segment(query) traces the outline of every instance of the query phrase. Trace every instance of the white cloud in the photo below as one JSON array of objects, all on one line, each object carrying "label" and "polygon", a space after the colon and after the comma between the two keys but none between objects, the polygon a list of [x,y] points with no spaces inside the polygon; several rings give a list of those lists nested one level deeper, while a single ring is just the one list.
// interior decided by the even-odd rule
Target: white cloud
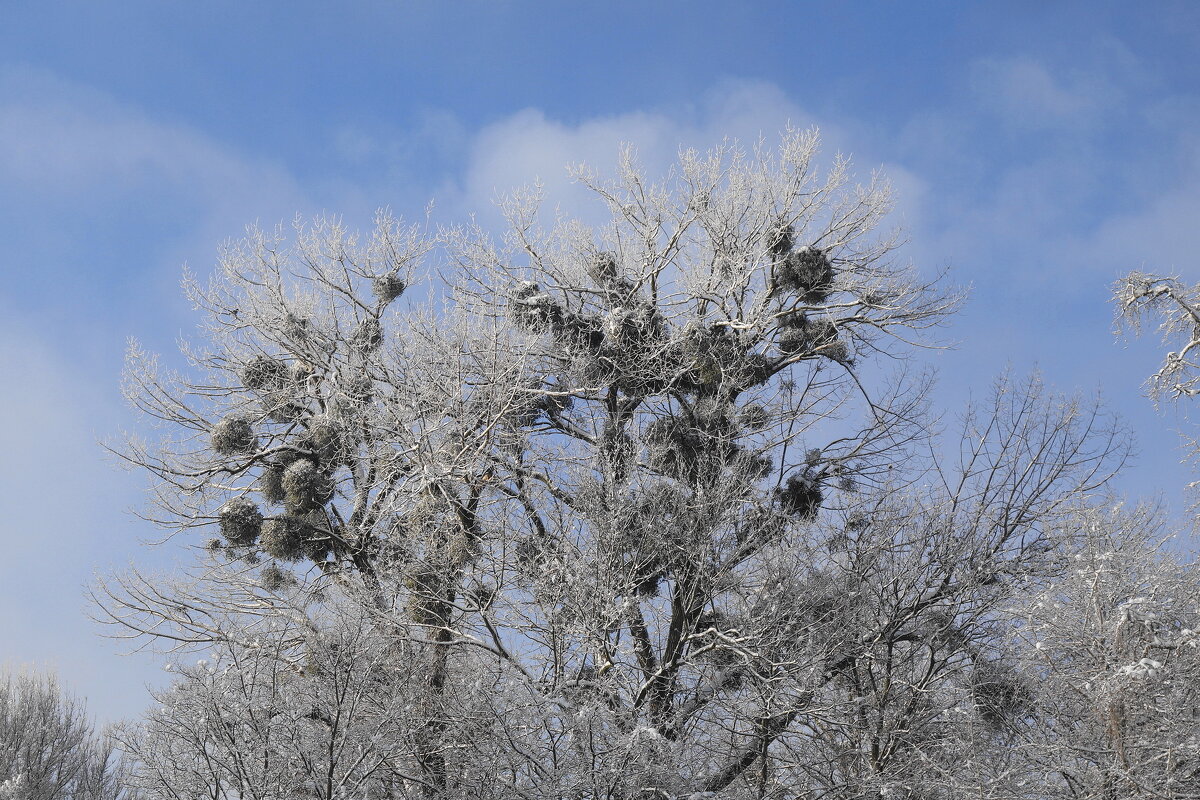
[{"label": "white cloud", "polygon": [[1068,86],[1059,78],[1051,74],[1045,65],[1029,57],[1016,57],[1004,59],[982,59],[973,65],[974,88],[986,106],[990,106],[1007,121],[1020,126],[1035,127],[1053,124],[1094,111],[1104,98],[1095,86],[1078,85]]},{"label": "white cloud", "polygon": [[1037,130],[1100,124],[1106,114],[1119,113],[1137,93],[1148,85],[1148,77],[1136,56],[1121,41],[1110,37],[1093,42],[1074,53],[1069,67],[1045,62],[1025,54],[977,59],[969,67],[971,86],[982,108],[996,114],[1006,126]]},{"label": "white cloud", "polygon": [[0,326],[0,368],[10,390],[0,394],[0,479],[8,499],[0,525],[0,542],[7,564],[0,586],[0,641],[4,642],[4,658],[11,662],[46,665],[56,670],[70,687],[89,698],[90,708],[104,719],[115,719],[145,704],[144,682],[155,674],[147,659],[124,659],[96,638],[96,626],[86,618],[84,588],[95,572],[137,558],[145,564],[148,556],[137,539],[144,534],[122,508],[137,501],[129,480],[106,463],[96,442],[98,426],[115,425],[118,415],[114,402],[79,379],[80,369],[56,354],[8,309]]},{"label": "white cloud", "polygon": [[[134,711],[145,702],[144,683],[157,674],[146,658],[122,659],[96,636],[96,627],[85,616],[83,588],[95,574],[134,560],[152,569],[172,557],[168,550],[148,551],[139,542],[157,532],[124,513],[140,505],[143,477],[119,473],[104,457],[96,440],[115,433],[124,420],[116,390],[118,379],[88,358],[117,349],[136,321],[115,318],[105,299],[130,309],[129,298],[113,296],[112,284],[133,287],[151,317],[167,305],[180,312],[178,281],[182,262],[211,263],[217,244],[257,218],[269,225],[307,209],[309,193],[279,162],[243,153],[195,129],[159,119],[88,88],[27,67],[0,69],[0,202],[21,220],[8,231],[0,261],[52,274],[52,284],[35,297],[27,281],[0,287],[0,368],[10,390],[0,394],[0,478],[10,501],[0,522],[0,540],[10,565],[0,585],[0,635],[8,661],[53,665],[71,687],[90,698],[92,709],[109,720]],[[78,302],[79,294],[54,293],[54,282],[97,289],[88,309],[59,307],[63,300]],[[126,248],[116,252],[96,245],[118,233]],[[167,341],[178,329],[137,331]]]},{"label": "white cloud", "polygon": [[[750,145],[762,137],[770,145],[788,125],[804,128],[813,125],[814,119],[773,84],[730,80],[709,91],[696,104],[661,110],[644,110],[568,123],[552,119],[538,109],[525,109],[482,129],[472,140],[461,178],[451,192],[451,208],[459,214],[476,213],[482,221],[495,223],[494,201],[515,189],[539,181],[544,185],[549,205],[561,204],[578,215],[582,206],[595,205],[595,200],[567,177],[567,165],[583,163],[603,174],[612,174],[621,145],[633,144],[640,162],[650,176],[664,175],[682,148],[709,149],[728,137]],[[827,141],[836,142],[839,136],[826,130]]]},{"label": "white cloud", "polygon": [[[1193,142],[1180,160],[1180,168],[1172,185],[1164,186],[1135,209],[1108,218],[1083,240],[1069,243],[1085,260],[1103,263],[1111,270],[1123,272],[1138,269],[1159,273],[1176,274],[1191,282],[1200,282],[1200,154],[1200,142]],[[1116,277],[1113,271],[1108,278]]]},{"label": "white cloud", "polygon": [[240,233],[248,222],[258,219],[271,224],[309,206],[306,192],[284,166],[269,159],[244,154],[190,127],[155,119],[104,94],[30,67],[0,68],[0,180],[6,193],[52,209],[65,207],[77,214],[88,204],[113,208],[145,196],[160,199],[160,205],[188,218],[181,228],[187,241],[171,253],[183,261],[191,247],[206,255],[213,253],[215,242]]}]

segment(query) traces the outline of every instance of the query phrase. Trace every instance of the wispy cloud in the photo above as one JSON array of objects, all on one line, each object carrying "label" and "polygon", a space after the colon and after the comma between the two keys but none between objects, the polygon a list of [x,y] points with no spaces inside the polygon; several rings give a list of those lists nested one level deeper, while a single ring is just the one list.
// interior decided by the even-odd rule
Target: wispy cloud
[{"label": "wispy cloud", "polygon": [[459,213],[475,213],[485,220],[494,221],[494,201],[517,188],[541,182],[550,205],[561,204],[575,212],[596,201],[568,178],[567,165],[585,164],[603,173],[611,172],[622,144],[633,144],[639,161],[650,175],[663,175],[683,148],[708,149],[726,139],[736,139],[748,147],[762,138],[772,144],[787,126],[810,127],[816,120],[772,83],[729,80],[711,89],[695,102],[662,109],[643,110],[570,122],[555,119],[539,109],[524,109],[482,129],[471,140],[464,167],[452,190],[452,204]]},{"label": "wispy cloud", "polygon": [[83,588],[96,572],[138,558],[156,560],[139,546],[139,530],[122,512],[139,498],[130,476],[116,472],[100,458],[96,427],[116,424],[120,414],[114,401],[81,376],[81,368],[42,343],[34,331],[7,315],[0,325],[0,371],[9,378],[10,390],[0,394],[0,478],[8,500],[0,526],[0,544],[7,564],[0,582],[0,641],[4,641],[3,658],[11,664],[26,663],[55,669],[71,687],[88,697],[91,709],[103,719],[113,720],[145,704],[144,683],[155,673],[146,661],[115,658],[116,646],[96,639],[96,626],[86,618]]},{"label": "wispy cloud", "polygon": [[[29,67],[0,69],[0,209],[9,223],[0,256],[0,367],[12,390],[0,394],[0,477],[10,500],[0,521],[0,541],[10,565],[0,583],[0,635],[6,660],[53,666],[106,719],[124,715],[145,703],[144,684],[157,673],[148,659],[123,660],[95,637],[96,627],[85,617],[83,589],[95,572],[130,562],[162,563],[169,554],[146,552],[139,541],[155,534],[124,513],[141,504],[140,477],[118,473],[104,457],[97,440],[118,431],[125,415],[117,393],[119,354],[126,336],[138,332],[168,344],[185,321],[177,287],[182,261],[208,259],[218,243],[258,217],[271,224],[307,207],[309,194],[283,165],[238,151],[195,129],[154,117],[93,90]],[[178,325],[155,331],[136,331],[130,314],[164,323],[163,308],[179,312]]]},{"label": "wispy cloud", "polygon": [[79,215],[80,200],[115,217],[123,206],[134,207],[152,197],[159,209],[173,211],[183,222],[174,229],[185,236],[188,248],[202,241],[211,253],[214,242],[236,232],[253,219],[275,222],[311,205],[310,197],[284,165],[265,157],[241,153],[188,126],[152,117],[105,94],[30,67],[0,68],[0,201],[15,201],[47,211],[70,207]]}]

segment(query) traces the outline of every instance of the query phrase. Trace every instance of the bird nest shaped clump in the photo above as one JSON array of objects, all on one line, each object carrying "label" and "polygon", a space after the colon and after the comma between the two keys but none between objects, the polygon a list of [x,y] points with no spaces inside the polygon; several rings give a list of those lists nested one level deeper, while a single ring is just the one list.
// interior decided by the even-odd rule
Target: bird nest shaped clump
[{"label": "bird nest shaped clump", "polygon": [[740,391],[765,384],[772,376],[779,365],[776,359],[763,353],[753,352],[745,352],[730,365],[726,378],[730,386]]},{"label": "bird nest shaped clump", "polygon": [[741,452],[735,457],[734,469],[748,481],[752,483],[764,479],[774,471],[774,462],[770,456],[764,453]]},{"label": "bird nest shaped clump", "polygon": [[376,276],[372,282],[372,292],[381,304],[386,305],[390,303],[401,296],[407,287],[406,282],[393,273]]},{"label": "bird nest shaped clump", "polygon": [[640,351],[661,339],[666,325],[664,318],[654,305],[648,302],[637,302],[631,306],[615,308],[605,316],[602,329],[607,344],[625,351]]},{"label": "bird nest shaped clump", "polygon": [[546,292],[542,290],[538,284],[530,282],[522,282],[514,292],[510,304],[510,313],[515,323],[520,327],[533,333],[545,333],[562,324],[565,314],[563,308]]},{"label": "bird nest shaped clump", "polygon": [[221,534],[231,546],[252,546],[260,535],[263,523],[263,517],[256,504],[247,498],[239,497],[230,500],[221,508],[218,514],[219,525]]},{"label": "bird nest shaped clump", "polygon": [[279,590],[296,584],[296,579],[290,571],[282,569],[276,564],[268,564],[262,568],[259,574],[259,585],[264,589],[271,592],[275,592]]},{"label": "bird nest shaped clump", "polygon": [[309,399],[305,392],[306,383],[310,368],[297,361],[288,371],[287,380],[276,388],[264,388],[260,393],[260,405],[265,416],[272,421],[282,424],[291,424],[304,418],[309,412]]},{"label": "bird nest shaped clump", "polygon": [[777,260],[785,258],[792,250],[794,246],[794,227],[780,219],[775,226],[767,232],[767,249],[770,256]]},{"label": "bird nest shaped clump", "polygon": [[596,354],[589,352],[577,352],[572,354],[571,360],[566,366],[565,371],[573,384],[583,388],[594,387],[603,387],[616,381],[621,376],[616,363],[609,354],[603,352]]},{"label": "bird nest shaped clump", "polygon": [[295,437],[292,444],[298,451],[306,451],[321,466],[330,468],[346,463],[350,449],[346,431],[333,420],[324,415],[318,415],[308,421],[306,430]]},{"label": "bird nest shaped clump", "polygon": [[384,339],[382,323],[378,318],[372,316],[365,319],[356,326],[350,337],[350,343],[357,349],[365,353],[375,351],[382,346]]},{"label": "bird nest shaped clump", "polygon": [[802,313],[794,313],[781,318],[779,325],[779,330],[776,346],[784,356],[799,356],[823,354],[825,348],[829,348],[837,342],[837,329],[832,321],[824,319],[813,319]]},{"label": "bird nest shaped clump", "polygon": [[539,407],[548,415],[552,417],[558,416],[571,411],[574,407],[574,397],[568,393],[568,387],[560,384],[550,384],[545,387],[546,393],[539,398]]},{"label": "bird nest shaped clump", "polygon": [[775,283],[782,289],[796,293],[803,302],[813,304],[824,302],[833,289],[834,273],[833,265],[825,251],[809,245],[792,250],[775,265]]},{"label": "bird nest shaped clump", "polygon": [[628,434],[614,426],[606,425],[599,442],[599,451],[604,463],[615,469],[625,470],[635,455],[636,449],[632,439]]},{"label": "bird nest shaped clump", "polygon": [[310,527],[309,534],[305,540],[305,556],[318,565],[325,563],[333,551],[333,540],[330,535],[317,528]]},{"label": "bird nest shaped clump", "polygon": [[334,492],[334,483],[330,476],[318,467],[314,460],[307,458],[300,458],[293,462],[284,470],[281,482],[285,495],[284,502],[289,511],[296,513],[303,513],[321,508],[332,499]]},{"label": "bird nest shaped clump", "polygon": [[244,386],[252,391],[277,391],[283,389],[289,381],[288,367],[280,360],[266,355],[259,354],[250,359],[240,370],[240,377]]},{"label": "bird nest shaped clump", "polygon": [[302,342],[308,339],[311,332],[309,321],[307,318],[294,313],[295,312],[287,311],[280,322],[280,326],[284,334],[291,340],[295,342]]},{"label": "bird nest shaped clump", "polygon": [[799,519],[810,520],[816,517],[824,498],[819,479],[806,473],[791,475],[784,484],[776,490],[777,500],[781,509],[785,514]]},{"label": "bird nest shaped clump", "polygon": [[683,562],[694,549],[687,544],[687,531],[691,530],[688,494],[669,482],[653,482],[629,497],[626,509],[613,533],[612,547],[622,573],[627,576],[631,590],[641,596],[656,596],[660,582]]},{"label": "bird nest shaped clump", "polygon": [[345,372],[337,376],[337,394],[334,405],[347,409],[352,409],[371,401],[374,395],[375,383],[371,376],[363,372]]},{"label": "bird nest shaped clump", "polygon": [[627,395],[643,397],[662,393],[677,375],[679,371],[677,364],[668,358],[664,348],[655,346],[651,341],[620,341],[615,337],[607,340],[597,353],[585,352],[578,356],[574,365],[583,385],[592,386],[612,385]]},{"label": "bird nest shaped clump", "polygon": [[598,354],[605,341],[605,335],[600,324],[590,316],[571,313],[535,283],[524,282],[514,291],[509,306],[510,316],[518,327],[531,333],[550,334],[566,349],[574,353]]},{"label": "bird nest shaped clump", "polygon": [[258,438],[255,432],[250,418],[243,415],[231,415],[224,418],[214,425],[211,434],[211,442],[213,450],[220,455],[229,456],[253,452],[258,447]]},{"label": "bird nest shaped clump", "polygon": [[625,566],[625,570],[628,574],[632,592],[639,597],[650,598],[659,596],[661,583],[666,576],[666,568],[654,554],[639,556],[631,559]]},{"label": "bird nest shaped clump", "polygon": [[719,320],[706,326],[694,321],[686,325],[681,333],[670,343],[667,350],[680,366],[672,383],[675,389],[687,392],[712,390],[719,386],[741,389],[760,384],[771,376],[774,366],[771,359],[751,351],[752,343],[733,331],[728,321]]},{"label": "bird nest shaped clump", "polygon": [[643,485],[636,495],[634,510],[643,519],[652,523],[684,517],[689,513],[689,494],[667,481],[657,481]]},{"label": "bird nest shaped clump", "polygon": [[271,557],[284,561],[296,561],[304,557],[307,549],[305,538],[307,525],[302,518],[291,515],[282,516],[266,520],[263,524],[259,542],[261,549]]},{"label": "bird nest shaped clump", "polygon": [[655,420],[646,427],[644,438],[647,451],[647,463],[658,472],[676,477],[685,477],[693,473],[707,453],[705,435],[699,430],[685,420],[675,416],[667,416]]},{"label": "bird nest shaped clump", "polygon": [[[471,399],[472,413],[478,413],[482,416],[490,415],[495,407],[501,407],[505,409],[500,419],[504,425],[519,428],[529,427],[536,424],[544,411],[551,407],[545,403],[545,398],[541,393],[544,384],[539,380],[532,380],[514,388],[510,394],[495,396],[482,395]],[[478,405],[478,411],[474,410]]]},{"label": "bird nest shaped clump", "polygon": [[586,273],[600,286],[607,287],[619,281],[620,277],[620,271],[615,254],[608,251],[603,251],[594,254],[589,258],[585,268]]},{"label": "bird nest shaped clump", "polygon": [[1023,685],[1015,671],[1008,667],[995,664],[977,663],[971,674],[970,690],[976,711],[985,723],[994,728],[1002,727],[1006,722],[1020,716],[1027,710],[1030,704],[1029,690]]},{"label": "bird nest shaped clump", "polygon": [[615,578],[618,585],[623,584],[626,593],[644,597],[657,596],[661,582],[666,576],[670,567],[669,559],[662,542],[655,537],[656,529],[644,526],[637,518],[631,518],[616,526],[606,544],[604,555],[606,572]]},{"label": "bird nest shaped clump", "polygon": [[738,413],[737,421],[741,427],[750,432],[757,432],[766,428],[771,423],[771,416],[765,406],[756,403],[744,406]]}]

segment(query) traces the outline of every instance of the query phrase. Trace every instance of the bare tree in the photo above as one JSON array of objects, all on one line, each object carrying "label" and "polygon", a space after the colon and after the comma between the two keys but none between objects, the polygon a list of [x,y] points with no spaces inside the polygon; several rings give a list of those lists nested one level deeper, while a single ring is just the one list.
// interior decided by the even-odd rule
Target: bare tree
[{"label": "bare tree", "polygon": [[0,690],[0,798],[7,800],[116,800],[133,797],[125,790],[123,769],[110,737],[96,733],[83,704],[62,690],[54,676],[20,672],[5,675]]},{"label": "bare tree", "polygon": [[1040,780],[1040,796],[1062,798],[1200,798],[1200,578],[1195,560],[1184,561],[1178,552],[1162,548],[1173,539],[1155,509],[1117,506],[1084,510],[1070,518],[1063,569],[1028,594],[1021,611],[1022,624],[1014,629],[1014,652],[1025,678],[1022,700],[1039,710],[1022,729],[1022,754],[1028,758],[1028,780]]},{"label": "bare tree", "polygon": [[1189,286],[1176,277],[1156,276],[1134,271],[1114,284],[1113,297],[1116,308],[1118,331],[1127,330],[1139,334],[1147,320],[1156,320],[1164,345],[1175,348],[1167,353],[1159,370],[1150,377],[1148,384],[1151,396],[1155,400],[1192,397],[1200,393],[1200,362],[1197,358],[1197,350],[1200,346],[1200,286]]},{"label": "bare tree", "polygon": [[[1156,322],[1164,347],[1172,348],[1164,355],[1161,367],[1147,379],[1148,394],[1157,405],[1165,402],[1178,403],[1186,420],[1190,404],[1185,402],[1200,393],[1200,361],[1197,357],[1200,346],[1200,285],[1190,286],[1175,277],[1152,275],[1133,271],[1113,285],[1117,333],[1140,334],[1148,322]],[[1188,429],[1181,432],[1186,448],[1185,460],[1195,462],[1200,454],[1200,442]],[[1186,488],[1192,492],[1199,486],[1200,482],[1191,482]]]},{"label": "bare tree", "polygon": [[[842,160],[818,172],[816,134],[788,131],[777,150],[726,145],[706,155],[685,151],[665,183],[649,182],[626,152],[614,182],[576,171],[611,216],[600,228],[543,214],[536,191],[503,202],[510,229],[497,241],[473,225],[441,232],[447,264],[430,280],[422,267],[435,242],[386,216],[362,243],[333,220],[297,226],[294,244],[259,231],[224,249],[214,282],[187,281],[189,296],[207,313],[205,345],[186,349],[196,377],[160,372],[153,357],[131,347],[128,396],[165,430],[160,442],[128,441],[124,457],[156,478],[152,519],[188,537],[216,528],[192,580],[170,583],[133,573],[99,592],[104,613],[127,633],[174,647],[216,650],[224,667],[188,668],[133,747],[153,797],[220,776],[221,791],[249,797],[296,790],[327,799],[367,791],[390,797],[884,797],[890,792],[1010,794],[1003,742],[1021,709],[1002,702],[1011,670],[996,631],[1014,591],[1053,565],[1055,521],[1101,486],[1124,454],[1121,436],[1094,407],[1054,399],[1038,382],[999,385],[993,399],[965,419],[956,462],[930,434],[925,377],[904,368],[907,355],[958,301],[895,259],[896,236],[877,232],[890,203],[882,181],[854,187]],[[343,661],[304,680],[279,680],[297,669],[352,631]],[[297,739],[301,708],[348,723]],[[194,783],[178,782],[161,764],[189,764]],[[398,299],[414,283],[426,293],[421,304]],[[245,751],[266,754],[248,766],[229,764]],[[981,754],[964,765],[955,748]]]},{"label": "bare tree", "polygon": [[[396,784],[423,785],[412,763],[413,707],[422,686],[408,640],[378,629],[353,606],[328,601],[318,604],[306,597],[305,587],[286,582],[269,590],[258,589],[260,598],[290,612],[258,616],[230,615],[221,622],[226,639],[215,642],[203,658],[168,665],[176,680],[168,690],[154,693],[157,704],[138,725],[125,725],[117,734],[133,765],[130,782],[151,798],[266,800],[283,797],[341,798],[390,797]],[[236,585],[238,577],[229,573],[224,581]]]},{"label": "bare tree", "polygon": [[795,710],[795,727],[780,739],[772,768],[781,774],[777,796],[793,796],[799,788],[821,797],[1022,797],[1018,786],[1025,775],[1010,758],[1014,730],[1033,708],[1003,635],[1008,605],[1024,595],[1027,585],[1057,571],[1065,519],[1110,477],[1125,453],[1120,431],[1094,406],[1053,396],[1035,379],[1024,383],[998,382],[992,397],[964,417],[958,441],[958,460],[939,453],[932,471],[938,482],[901,492],[867,493],[843,516],[824,520],[802,560],[812,577],[798,588],[791,608],[801,614],[814,602],[822,615],[807,624],[826,638],[824,647],[804,646],[823,657],[808,704]]}]

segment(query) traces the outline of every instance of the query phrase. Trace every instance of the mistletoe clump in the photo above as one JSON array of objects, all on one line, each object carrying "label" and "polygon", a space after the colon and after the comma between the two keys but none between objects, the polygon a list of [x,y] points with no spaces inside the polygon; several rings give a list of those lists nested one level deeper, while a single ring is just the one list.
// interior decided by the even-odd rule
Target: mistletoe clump
[{"label": "mistletoe clump", "polygon": [[689,498],[687,493],[668,481],[658,481],[645,486],[630,498],[632,510],[616,537],[626,556],[625,573],[629,576],[634,594],[648,597],[657,595],[660,582],[687,561],[692,550],[685,531],[690,530]]},{"label": "mistletoe clump", "polygon": [[304,418],[309,413],[309,399],[305,393],[309,380],[315,373],[314,367],[301,360],[296,360],[289,367],[278,361],[278,370],[274,367],[263,367],[272,377],[258,391],[263,412],[269,419],[282,424],[294,423]]},{"label": "mistletoe clump", "polygon": [[355,329],[350,338],[352,345],[364,352],[371,352],[380,348],[383,342],[383,332],[382,325],[379,319],[375,317],[367,317]]},{"label": "mistletoe clump", "polygon": [[778,337],[776,343],[779,350],[784,356],[799,356],[823,353],[823,349],[829,347],[837,342],[837,329],[832,321],[824,319],[813,319],[802,313],[794,313],[786,316],[780,321]]},{"label": "mistletoe clump", "polygon": [[286,497],[286,492],[283,487],[283,477],[286,466],[277,459],[263,467],[258,483],[259,489],[265,502],[274,505],[283,503]]},{"label": "mistletoe clump", "polygon": [[760,404],[751,404],[742,408],[738,415],[738,423],[747,430],[753,432],[760,431],[767,427],[771,419],[770,415],[766,408]]},{"label": "mistletoe clump", "polygon": [[293,392],[285,390],[277,392],[273,392],[262,398],[262,406],[264,414],[272,421],[282,424],[291,424],[303,419],[309,412],[307,404]]},{"label": "mistletoe clump", "polygon": [[736,458],[734,469],[752,483],[768,476],[774,470],[774,463],[771,457],[764,453],[740,453]]},{"label": "mistletoe clump", "polygon": [[291,515],[283,515],[263,522],[259,543],[262,550],[272,557],[285,561],[297,561],[306,554],[305,530],[306,526],[302,519]]},{"label": "mistletoe clump", "polygon": [[634,457],[636,448],[630,436],[616,426],[607,423],[599,440],[599,451],[605,471],[612,475],[617,482],[621,482],[628,473],[629,467]]},{"label": "mistletoe clump", "polygon": [[686,421],[674,415],[658,418],[646,428],[645,437],[649,464],[654,469],[664,474],[679,477],[684,477],[694,472],[700,460],[705,454],[705,439],[702,433]]},{"label": "mistletoe clump", "polygon": [[656,507],[647,518],[645,506],[656,500],[641,493],[624,497],[616,509],[607,508],[607,504],[598,511],[601,519],[616,511],[616,524],[605,525],[607,571],[617,577],[626,594],[652,598],[658,594],[660,583],[668,574],[670,567],[670,546],[666,532],[670,520],[663,519],[669,509]]},{"label": "mistletoe clump", "polygon": [[222,507],[218,516],[221,534],[231,546],[252,546],[258,538],[263,525],[263,517],[256,504],[243,496],[231,500]]},{"label": "mistletoe clump", "polygon": [[212,429],[211,440],[213,450],[220,455],[229,456],[253,452],[257,448],[258,439],[250,419],[240,415],[231,415],[220,420]]},{"label": "mistletoe clump", "polygon": [[686,325],[681,335],[667,347],[679,364],[680,369],[673,384],[681,390],[690,392],[710,390],[729,380],[736,383],[740,373],[747,364],[747,353],[726,325],[716,324],[703,328],[699,322],[693,321]]},{"label": "mistletoe clump", "polygon": [[318,565],[323,564],[333,552],[333,539],[329,534],[324,532],[322,528],[310,526],[308,530],[309,534],[304,542],[305,556]]},{"label": "mistletoe clump", "polygon": [[1028,692],[1012,669],[995,664],[981,662],[976,664],[971,675],[970,689],[976,710],[982,720],[988,725],[994,728],[1002,727],[1006,722],[1021,714],[1027,709],[1029,702]]},{"label": "mistletoe clump", "polygon": [[331,468],[345,462],[350,452],[344,429],[327,416],[321,415],[309,420],[307,429],[294,440],[293,444],[296,449],[307,453],[319,464]]},{"label": "mistletoe clump", "polygon": [[372,292],[382,305],[387,305],[401,296],[407,287],[406,283],[394,273],[389,273],[374,278],[372,282]]},{"label": "mistletoe clump", "polygon": [[787,515],[804,520],[812,520],[819,510],[823,499],[823,493],[819,480],[806,471],[800,474],[795,474],[789,477],[783,486],[776,490],[777,499],[782,510]]},{"label": "mistletoe clump", "polygon": [[249,389],[256,391],[277,391],[284,388],[289,380],[288,370],[286,365],[278,359],[265,355],[260,354],[249,360],[240,371],[240,376],[244,385]]},{"label": "mistletoe clump", "polygon": [[293,462],[284,470],[281,481],[285,496],[284,503],[289,510],[297,514],[321,508],[332,499],[334,492],[333,482],[329,475],[322,471],[314,460],[307,458],[300,458]]},{"label": "mistletoe clump", "polygon": [[297,582],[291,572],[285,570],[274,564],[268,564],[261,569],[259,576],[259,582],[263,589],[271,592],[275,592],[285,587],[293,585]]},{"label": "mistletoe clump", "polygon": [[348,403],[352,407],[369,402],[372,398],[374,391],[374,381],[369,375],[361,373],[344,374],[338,376],[337,386],[338,392],[338,399],[342,403]]},{"label": "mistletoe clump", "polygon": [[796,292],[805,303],[822,303],[832,290],[834,272],[832,264],[827,254],[819,248],[806,246],[797,249],[788,254],[776,268],[776,282],[781,288]]},{"label": "mistletoe clump", "polygon": [[852,361],[850,349],[846,342],[840,340],[836,340],[822,347],[820,352],[823,356],[839,363],[847,364]]}]

